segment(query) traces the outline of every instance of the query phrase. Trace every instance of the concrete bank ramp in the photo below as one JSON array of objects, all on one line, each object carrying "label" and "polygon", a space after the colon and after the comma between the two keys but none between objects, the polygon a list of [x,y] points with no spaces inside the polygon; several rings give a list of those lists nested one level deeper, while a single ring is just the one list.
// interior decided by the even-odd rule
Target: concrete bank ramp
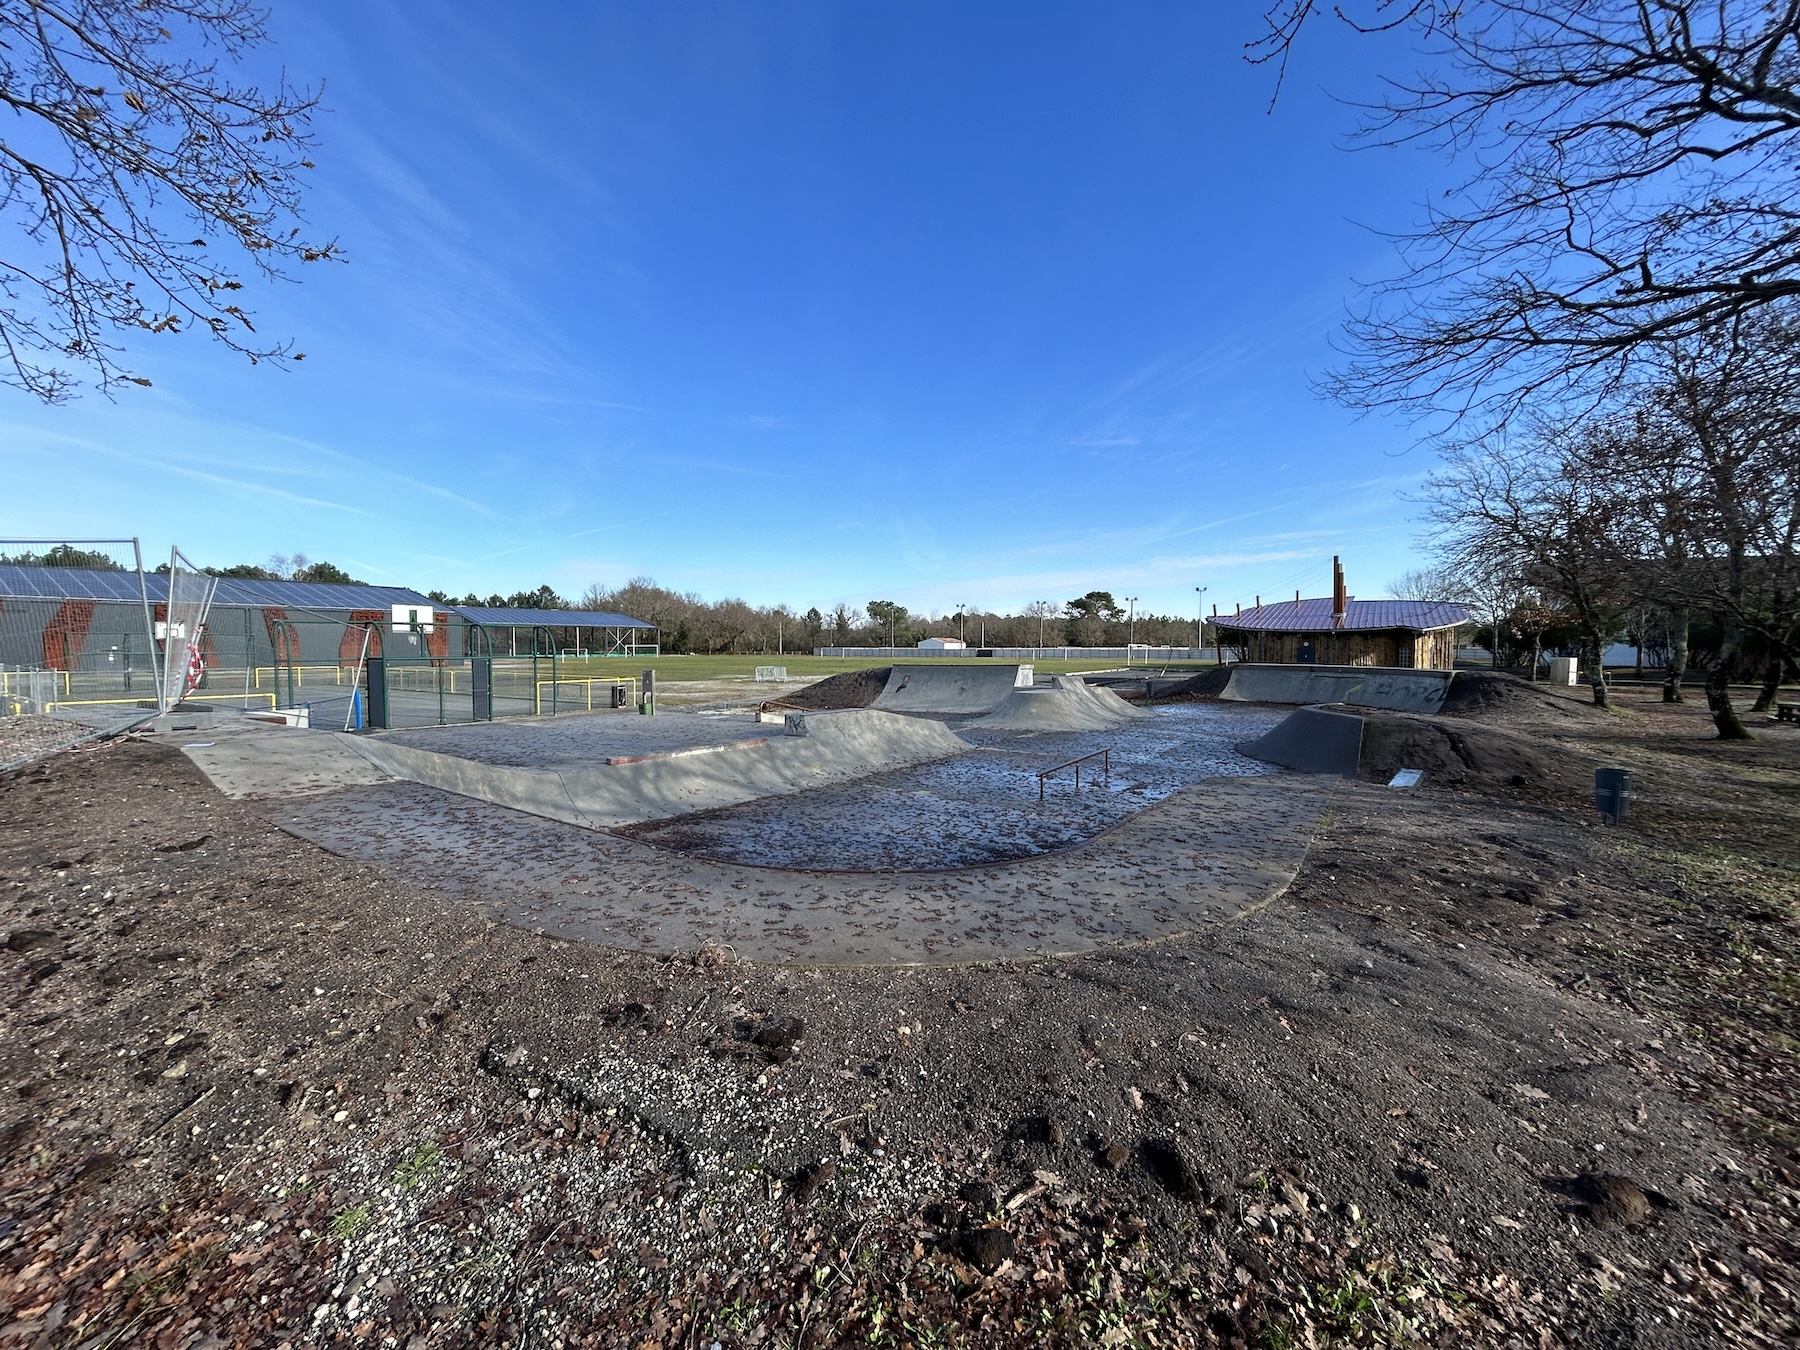
[{"label": "concrete bank ramp", "polygon": [[969,727],[987,730],[1053,732],[1110,729],[1147,714],[1104,687],[1093,686],[1074,676],[1058,675],[1047,685],[1014,689],[993,711],[969,723]]},{"label": "concrete bank ramp", "polygon": [[247,719],[223,721],[205,733],[182,733],[174,741],[220,791],[233,798],[299,796],[391,781],[391,776],[356,752],[356,738],[339,733],[271,725]]},{"label": "concrete bank ramp", "polygon": [[1442,708],[1453,675],[1451,671],[1377,667],[1268,664],[1239,664],[1231,667],[1230,679],[1219,697],[1229,700],[1309,705],[1339,703],[1420,713],[1436,713]]},{"label": "concrete bank ramp", "polygon": [[1303,706],[1262,737],[1238,746],[1239,752],[1254,759],[1310,774],[1333,774],[1348,778],[1357,778],[1365,723],[1359,715]]},{"label": "concrete bank ramp", "polygon": [[782,728],[769,727],[771,734],[723,745],[690,747],[577,767],[529,768],[492,764],[374,739],[343,737],[344,741],[384,774],[571,824],[602,828],[669,817],[797,791],[959,754],[970,747],[940,723],[867,709],[791,713]]},{"label": "concrete bank ramp", "polygon": [[937,664],[895,665],[885,687],[872,703],[873,708],[897,712],[979,716],[994,709],[1017,688],[1032,686],[1032,667],[983,661],[979,664]]}]

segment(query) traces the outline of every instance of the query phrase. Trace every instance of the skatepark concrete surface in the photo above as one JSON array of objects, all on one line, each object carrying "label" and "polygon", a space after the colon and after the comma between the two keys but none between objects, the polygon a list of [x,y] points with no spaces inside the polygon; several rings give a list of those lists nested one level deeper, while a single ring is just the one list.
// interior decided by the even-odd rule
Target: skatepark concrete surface
[{"label": "skatepark concrete surface", "polygon": [[393,777],[356,751],[356,738],[345,734],[274,725],[247,718],[221,716],[205,734],[183,734],[173,740],[219,790],[229,797],[297,796],[389,781]]},{"label": "skatepark concrete surface", "polygon": [[1355,714],[1305,706],[1294,711],[1262,737],[1237,747],[1246,756],[1308,774],[1331,774],[1354,779],[1359,774],[1364,718]]},{"label": "skatepark concrete surface", "polygon": [[966,724],[971,728],[1020,731],[1105,730],[1149,714],[1106,688],[1088,684],[1077,676],[1056,675],[1046,684],[1011,689],[994,709]]},{"label": "skatepark concrete surface", "polygon": [[284,829],[343,856],[376,864],[431,892],[482,906],[529,930],[636,950],[676,953],[711,947],[745,959],[806,965],[945,964],[1077,953],[1111,945],[1153,941],[1229,923],[1258,910],[1285,891],[1299,867],[1330,795],[1331,779],[1278,775],[1214,780],[1185,789],[1071,850],[1013,862],[934,872],[823,873],[716,862],[404,782],[269,802],[271,818]]},{"label": "skatepark concrete surface", "polygon": [[[866,709],[797,714],[782,726],[754,724],[748,716],[602,714],[357,737],[228,719],[182,748],[225,793],[252,799],[279,826],[343,856],[380,864],[421,887],[492,908],[514,924],[570,938],[672,953],[715,945],[750,959],[808,964],[961,962],[1057,954],[1159,939],[1234,920],[1281,894],[1299,866],[1331,789],[1331,779],[1276,774],[1231,747],[1276,725],[1277,710],[1213,704],[1176,706],[1116,719],[1103,728],[1012,730],[968,724],[960,737],[938,719]],[[1068,772],[1052,774],[1038,800],[1037,773],[1103,746],[1114,756],[1110,776],[1090,762],[1079,789]],[[657,834],[694,823],[692,840]]]},{"label": "skatepark concrete surface", "polygon": [[[982,728],[981,718],[963,725],[959,734],[973,745],[972,752],[779,797],[632,826],[621,831],[635,838],[717,861],[830,871],[918,870],[968,866],[1034,856],[1076,846],[1186,788],[1211,779],[1271,775],[1276,767],[1240,754],[1235,746],[1280,724],[1282,710],[1252,705],[1196,703],[1168,706],[1102,730],[1012,732]],[[1072,761],[1085,756],[1081,776],[1077,782]]]},{"label": "skatepark concrete surface", "polygon": [[1295,664],[1238,664],[1231,667],[1230,679],[1219,697],[1226,700],[1310,705],[1340,703],[1418,713],[1436,713],[1442,709],[1454,671]]},{"label": "skatepark concrete surface", "polygon": [[897,712],[948,715],[982,715],[994,709],[1017,688],[1032,686],[1031,667],[983,661],[977,664],[895,665],[886,685],[871,704],[874,708]]}]

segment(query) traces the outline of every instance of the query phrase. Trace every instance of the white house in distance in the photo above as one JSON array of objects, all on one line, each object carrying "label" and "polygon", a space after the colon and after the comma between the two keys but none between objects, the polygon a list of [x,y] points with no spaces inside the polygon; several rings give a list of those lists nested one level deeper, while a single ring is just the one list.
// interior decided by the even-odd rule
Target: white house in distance
[{"label": "white house in distance", "polygon": [[919,641],[916,645],[918,649],[930,651],[943,651],[967,649],[964,641],[958,638],[950,637],[929,637]]}]

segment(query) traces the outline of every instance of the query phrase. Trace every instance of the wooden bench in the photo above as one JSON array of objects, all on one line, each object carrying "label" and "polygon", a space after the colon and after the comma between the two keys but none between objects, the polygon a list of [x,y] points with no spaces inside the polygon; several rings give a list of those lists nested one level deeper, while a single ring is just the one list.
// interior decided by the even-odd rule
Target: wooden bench
[{"label": "wooden bench", "polygon": [[1776,716],[1778,721],[1800,723],[1800,702],[1778,702],[1776,706]]}]

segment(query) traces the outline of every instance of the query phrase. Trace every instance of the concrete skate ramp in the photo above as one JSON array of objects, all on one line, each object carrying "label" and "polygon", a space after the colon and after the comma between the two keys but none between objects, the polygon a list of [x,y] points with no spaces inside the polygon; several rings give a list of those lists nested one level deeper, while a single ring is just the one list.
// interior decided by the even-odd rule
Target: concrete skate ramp
[{"label": "concrete skate ramp", "polygon": [[1350,779],[1358,776],[1364,721],[1356,715],[1308,707],[1298,709],[1261,738],[1237,746],[1239,752],[1252,758],[1306,773],[1339,775]]},{"label": "concrete skate ramp", "polygon": [[969,746],[940,723],[871,710],[790,714],[785,727],[768,736],[723,745],[690,747],[586,767],[525,768],[487,763],[374,739],[340,738],[387,775],[568,823],[599,828],[664,818],[802,790],[961,753]]},{"label": "concrete skate ramp", "polygon": [[[856,778],[967,752],[968,744],[939,722],[860,709],[837,713],[793,713],[786,727],[768,727],[771,734],[722,745],[699,745],[607,763],[528,770],[329,731],[283,731],[268,726],[225,747],[187,747],[187,754],[229,796],[290,796],[402,779],[591,829],[637,823]],[[280,750],[278,772],[247,772]]]},{"label": "concrete skate ramp", "polygon": [[1303,704],[1342,703],[1420,713],[1437,713],[1443,706],[1453,671],[1376,667],[1267,664],[1239,664],[1232,667],[1230,679],[1220,697],[1227,700]]},{"label": "concrete skate ramp", "polygon": [[1108,689],[1092,686],[1075,676],[1059,675],[1048,685],[1015,689],[992,711],[968,724],[984,730],[1022,731],[1077,731],[1110,729],[1149,713],[1132,705]]},{"label": "concrete skate ramp", "polygon": [[883,690],[870,706],[895,712],[982,715],[994,709],[1018,687],[1031,683],[1025,666],[983,662],[978,665],[946,664],[895,665]]}]

